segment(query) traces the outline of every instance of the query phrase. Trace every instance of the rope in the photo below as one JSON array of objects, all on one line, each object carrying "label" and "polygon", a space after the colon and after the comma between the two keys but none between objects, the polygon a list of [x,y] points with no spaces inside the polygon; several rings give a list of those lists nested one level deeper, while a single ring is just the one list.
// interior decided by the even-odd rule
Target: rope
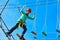
[{"label": "rope", "polygon": [[17,7],[20,14],[20,5],[18,3],[18,7]]},{"label": "rope", "polygon": [[[35,31],[31,31],[31,33],[35,35],[34,38],[34,40],[38,39],[36,37],[37,33],[36,32],[36,16],[37,11],[37,7],[36,5],[36,9],[34,13],[35,19],[34,18],[34,22],[33,26],[34,24],[34,29]],[[37,2],[36,0],[36,4],[37,6]]]},{"label": "rope", "polygon": [[[58,30],[55,30],[59,33],[59,32],[60,32],[59,29],[60,31],[59,24],[59,3],[60,5],[59,0],[57,0],[58,4],[57,2],[57,18],[56,29],[58,26]],[[59,34],[55,37],[58,39],[56,40],[58,40],[59,37],[58,36]]]},{"label": "rope", "polygon": [[[44,3],[38,2],[38,5],[34,4],[34,2],[31,3],[33,4],[29,3],[25,3],[29,5],[26,7],[31,6],[39,6],[46,5],[46,3]],[[7,5],[8,6],[4,9],[17,9],[16,5],[18,4],[11,4]],[[59,3],[57,2],[52,2],[48,3],[48,5],[55,4]],[[0,5],[0,7],[2,7],[5,5]],[[22,4],[22,3],[21,2],[21,4]],[[0,8],[1,9],[3,8]]]},{"label": "rope", "polygon": [[[36,11],[34,15],[35,15],[34,23],[34,27],[35,33],[37,36],[36,29],[36,16],[37,10],[38,0],[36,0]],[[38,37],[34,36],[34,40],[37,40],[37,38]]]},{"label": "rope", "polygon": [[[37,5],[36,8],[36,9],[34,13],[35,17],[34,22],[33,26],[34,24],[34,29],[36,32],[36,17],[37,9]],[[36,0],[36,5],[38,4],[37,1],[39,0]]]},{"label": "rope", "polygon": [[[47,10],[48,6],[47,8],[48,4],[48,0],[47,1],[46,6],[46,10],[45,21],[43,27],[42,31],[43,30],[44,30],[46,26],[46,31],[47,29],[46,25],[47,17]],[[44,34],[46,36],[48,35],[43,31],[42,34]]]},{"label": "rope", "polygon": [[[10,0],[8,0],[0,13],[0,20],[2,21],[1,23],[0,26],[1,28],[4,32],[6,34],[4,29],[2,27],[2,23],[3,21],[4,24],[7,29],[8,30],[9,30],[3,19],[1,17],[2,12],[3,12],[7,5],[9,1]],[[15,40],[13,36],[11,35],[14,40]]]},{"label": "rope", "polygon": [[0,14],[1,15],[7,5],[9,1],[10,0],[8,0],[2,10]]}]

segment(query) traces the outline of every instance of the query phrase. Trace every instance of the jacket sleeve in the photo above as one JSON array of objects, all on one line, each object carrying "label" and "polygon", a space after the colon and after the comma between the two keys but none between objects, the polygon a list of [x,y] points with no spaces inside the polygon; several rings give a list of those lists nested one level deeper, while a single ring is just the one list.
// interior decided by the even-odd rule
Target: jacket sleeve
[{"label": "jacket sleeve", "polygon": [[31,17],[29,16],[27,17],[31,20],[34,20],[35,18],[35,16]]},{"label": "jacket sleeve", "polygon": [[21,14],[25,14],[26,13],[22,10],[24,9],[23,7],[20,11]]},{"label": "jacket sleeve", "polygon": [[22,14],[26,14],[25,13],[23,10],[19,12]]}]

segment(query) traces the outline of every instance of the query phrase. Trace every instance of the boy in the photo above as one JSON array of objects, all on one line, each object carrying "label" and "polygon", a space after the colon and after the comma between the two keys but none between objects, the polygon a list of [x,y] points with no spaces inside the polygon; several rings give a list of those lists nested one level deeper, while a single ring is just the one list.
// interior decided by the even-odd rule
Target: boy
[{"label": "boy", "polygon": [[17,26],[19,26],[25,30],[23,31],[21,37],[20,38],[22,39],[27,30],[25,21],[28,19],[34,20],[35,16],[35,13],[33,18],[29,17],[30,12],[31,14],[31,9],[29,7],[26,11],[26,13],[22,10],[26,7],[22,6],[24,7],[20,10],[21,15],[22,14],[20,18],[19,17],[18,21],[14,27],[7,32],[8,36],[9,35],[17,28],[19,27]]}]

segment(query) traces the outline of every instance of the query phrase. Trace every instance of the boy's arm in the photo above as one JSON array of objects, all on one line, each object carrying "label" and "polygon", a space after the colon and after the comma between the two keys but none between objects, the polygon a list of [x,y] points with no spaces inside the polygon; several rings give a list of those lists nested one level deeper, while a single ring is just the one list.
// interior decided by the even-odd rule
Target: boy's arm
[{"label": "boy's arm", "polygon": [[20,7],[18,5],[18,9],[21,14],[25,14],[26,13],[22,10],[26,7],[24,5],[20,11]]},{"label": "boy's arm", "polygon": [[35,18],[35,12],[33,17],[30,17],[28,16],[29,19],[34,20]]},{"label": "boy's arm", "polygon": [[35,17],[28,17],[29,19],[34,20]]}]

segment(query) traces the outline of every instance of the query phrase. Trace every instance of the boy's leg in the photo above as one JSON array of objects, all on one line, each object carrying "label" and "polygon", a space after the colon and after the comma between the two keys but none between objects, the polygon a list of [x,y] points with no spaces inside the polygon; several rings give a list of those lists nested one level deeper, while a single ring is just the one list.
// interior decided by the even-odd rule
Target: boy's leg
[{"label": "boy's leg", "polygon": [[21,38],[23,38],[23,37],[27,30],[25,23],[21,25],[23,26],[21,27],[25,30],[23,30]]},{"label": "boy's leg", "polygon": [[16,25],[7,32],[8,36],[10,34],[17,28],[19,23],[16,24]]}]

